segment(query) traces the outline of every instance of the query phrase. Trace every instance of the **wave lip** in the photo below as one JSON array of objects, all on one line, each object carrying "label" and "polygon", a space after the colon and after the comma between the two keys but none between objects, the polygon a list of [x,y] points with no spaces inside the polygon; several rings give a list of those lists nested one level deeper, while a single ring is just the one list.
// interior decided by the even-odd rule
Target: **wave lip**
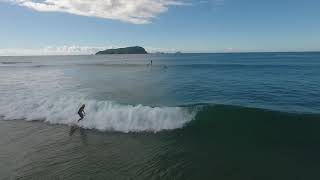
[{"label": "wave lip", "polygon": [[129,105],[121,105],[113,103],[105,102],[99,102],[97,103],[89,103],[88,110],[87,120],[80,122],[80,126],[88,128],[103,130],[112,130],[124,132],[152,131],[157,132],[163,130],[169,130],[173,129],[180,128],[186,123],[192,120],[192,115],[179,107],[152,107],[140,105],[135,106]]},{"label": "wave lip", "polygon": [[[186,108],[180,107],[153,107],[141,105],[124,105],[109,101],[100,101],[70,98],[63,97],[65,98],[52,99],[48,99],[40,101],[36,101],[29,99],[24,101],[20,101],[19,104],[12,101],[5,106],[8,108],[1,108],[0,113],[5,116],[4,120],[17,119],[24,119],[28,121],[36,120],[40,119],[52,124],[62,124],[73,125],[77,123],[80,127],[90,129],[95,129],[103,131],[137,132],[147,131],[148,132],[157,132],[165,130],[171,130],[184,127],[183,126],[194,118],[195,114]],[[83,120],[78,123],[76,122],[79,118],[76,112],[82,103],[86,104],[85,112],[87,114]]]}]

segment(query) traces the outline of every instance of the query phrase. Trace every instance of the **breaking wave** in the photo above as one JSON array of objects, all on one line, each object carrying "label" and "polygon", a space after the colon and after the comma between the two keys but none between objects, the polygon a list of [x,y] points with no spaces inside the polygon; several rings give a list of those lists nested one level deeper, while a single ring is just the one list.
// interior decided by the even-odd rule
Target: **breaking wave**
[{"label": "breaking wave", "polygon": [[[61,124],[72,125],[76,124],[82,128],[93,129],[104,131],[137,132],[147,131],[152,132],[158,132],[164,130],[170,130],[180,128],[193,119],[196,113],[185,107],[153,107],[141,105],[125,105],[110,101],[100,101],[84,99],[80,99],[75,97],[62,97],[49,99],[43,98],[38,101],[32,98],[24,98],[19,101],[6,99],[8,100],[0,102],[0,115],[4,116],[3,120],[22,119],[29,121],[40,120],[53,124]],[[86,104],[86,115],[84,119],[78,123],[77,122],[78,118],[77,111],[83,102]]]}]

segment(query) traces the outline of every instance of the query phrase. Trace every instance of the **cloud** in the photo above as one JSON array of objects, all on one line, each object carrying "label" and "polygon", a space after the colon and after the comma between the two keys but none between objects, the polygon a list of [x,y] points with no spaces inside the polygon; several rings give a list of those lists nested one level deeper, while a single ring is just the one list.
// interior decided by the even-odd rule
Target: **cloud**
[{"label": "cloud", "polygon": [[80,46],[49,46],[44,48],[43,47],[42,52],[43,54],[52,55],[56,54],[74,55],[89,54],[93,54],[97,52],[98,51],[106,49],[106,47],[98,47]]},{"label": "cloud", "polygon": [[174,53],[178,51],[181,51],[175,48],[167,48],[151,47],[147,47],[145,48],[148,53]]},{"label": "cloud", "polygon": [[100,47],[80,46],[72,45],[74,46],[69,46],[63,45],[65,46],[49,46],[42,48],[27,49],[19,48],[10,48],[0,49],[0,56],[21,56],[40,55],[86,55],[93,54],[101,50],[104,50],[112,47]]},{"label": "cloud", "polygon": [[37,11],[44,12],[63,12],[77,15],[97,17],[101,18],[118,20],[135,24],[145,24],[150,23],[152,19],[156,17],[159,14],[167,11],[169,6],[189,5],[183,0],[39,0],[3,0],[21,6],[26,7]]}]

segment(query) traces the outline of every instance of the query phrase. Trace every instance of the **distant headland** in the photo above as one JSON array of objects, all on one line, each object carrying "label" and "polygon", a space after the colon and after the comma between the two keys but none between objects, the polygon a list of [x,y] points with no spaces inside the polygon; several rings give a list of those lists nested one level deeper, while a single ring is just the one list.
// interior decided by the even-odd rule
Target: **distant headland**
[{"label": "distant headland", "polygon": [[148,53],[143,47],[137,46],[132,47],[121,48],[113,49],[109,49],[102,51],[97,52],[96,55],[113,54],[148,54]]}]

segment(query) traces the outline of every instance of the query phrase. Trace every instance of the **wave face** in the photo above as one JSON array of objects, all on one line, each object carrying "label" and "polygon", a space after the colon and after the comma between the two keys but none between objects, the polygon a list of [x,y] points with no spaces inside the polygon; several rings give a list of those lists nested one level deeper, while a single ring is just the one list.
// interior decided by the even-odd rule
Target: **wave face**
[{"label": "wave face", "polygon": [[183,107],[154,107],[139,105],[124,105],[109,101],[100,101],[83,99],[79,99],[75,97],[54,98],[37,101],[31,98],[14,101],[7,100],[7,102],[1,101],[1,107],[0,114],[3,115],[5,120],[19,119],[23,119],[28,121],[39,120],[54,124],[63,124],[72,125],[76,124],[79,117],[76,112],[83,102],[87,105],[85,109],[86,114],[85,118],[77,124],[82,128],[93,129],[104,131],[137,132],[147,131],[150,132],[158,132],[164,130],[170,130],[180,128],[193,119],[195,113]]},{"label": "wave face", "polygon": [[239,134],[249,136],[253,138],[257,137],[259,135],[263,136],[268,135],[274,135],[274,138],[278,138],[290,135],[291,136],[302,136],[301,133],[307,134],[318,130],[313,127],[319,127],[320,123],[320,114],[312,113],[304,113],[284,112],[264,109],[227,105],[212,105],[208,104],[199,106],[202,108],[198,108],[197,113],[194,118],[195,120],[190,122],[184,129],[188,132],[190,132],[194,135],[205,134],[205,137],[213,137],[222,136],[233,138]]}]

